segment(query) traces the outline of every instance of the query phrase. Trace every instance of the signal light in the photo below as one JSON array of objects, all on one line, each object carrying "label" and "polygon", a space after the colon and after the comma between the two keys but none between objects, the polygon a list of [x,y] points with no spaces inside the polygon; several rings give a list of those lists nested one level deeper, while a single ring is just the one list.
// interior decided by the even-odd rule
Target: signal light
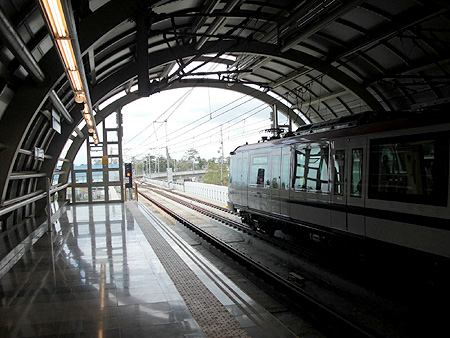
[{"label": "signal light", "polygon": [[125,163],[125,176],[127,179],[125,180],[125,184],[126,188],[132,188],[132,163]]}]

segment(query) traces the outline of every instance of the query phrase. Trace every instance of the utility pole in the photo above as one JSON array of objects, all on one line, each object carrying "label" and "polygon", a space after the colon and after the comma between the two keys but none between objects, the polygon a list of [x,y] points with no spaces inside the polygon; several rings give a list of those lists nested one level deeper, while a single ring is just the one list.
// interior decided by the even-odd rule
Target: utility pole
[{"label": "utility pole", "polygon": [[151,178],[151,161],[150,150],[149,148],[148,161],[148,168],[149,178]]},{"label": "utility pole", "polygon": [[165,122],[166,138],[166,149],[167,165],[167,170],[168,170],[170,166],[169,162],[169,158],[168,141],[167,124],[167,120],[163,121]]},{"label": "utility pole", "polygon": [[274,137],[276,137],[278,134],[278,113],[276,104],[274,104],[272,108],[273,108],[271,113],[272,127],[273,132],[272,132]]},{"label": "utility pole", "polygon": [[167,119],[164,121],[166,125],[166,147],[167,167],[167,180],[168,186],[173,180],[172,168],[170,168],[169,156],[168,143],[167,123]]},{"label": "utility pole", "polygon": [[169,164],[169,153],[168,146],[166,146],[166,155],[167,161],[166,165],[167,171],[167,173],[170,165]]},{"label": "utility pole", "polygon": [[223,139],[222,124],[221,126],[221,131],[220,129],[221,137],[221,158],[220,163],[221,179],[221,185],[223,185],[223,164],[224,154],[223,143]]}]

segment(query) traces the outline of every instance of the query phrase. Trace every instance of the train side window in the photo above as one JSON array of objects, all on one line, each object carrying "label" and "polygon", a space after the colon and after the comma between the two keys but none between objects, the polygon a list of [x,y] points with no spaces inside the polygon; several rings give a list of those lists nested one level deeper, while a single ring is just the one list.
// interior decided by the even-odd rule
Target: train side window
[{"label": "train side window", "polygon": [[363,155],[363,151],[362,147],[357,149],[352,149],[351,178],[350,195],[354,197],[362,197],[362,185]]},{"label": "train side window", "polygon": [[306,186],[307,190],[313,190],[323,192],[328,192],[328,148],[312,147],[309,155],[309,162],[306,168],[307,173],[305,174],[306,180]]},{"label": "train side window", "polygon": [[310,149],[299,149],[301,150],[296,150],[295,155],[296,162],[295,165],[294,190],[299,190],[306,189],[305,181],[304,177],[305,171],[306,158],[308,157],[309,159],[309,155]]},{"label": "train side window", "polygon": [[370,174],[369,197],[373,198],[423,204],[447,206],[448,172],[448,136],[443,134],[432,135],[428,135],[409,137],[403,137],[371,142],[370,159],[371,163]]},{"label": "train side window", "polygon": [[250,174],[250,178],[249,185],[251,186],[264,187],[270,184],[270,177],[266,183],[265,179],[265,175],[268,169],[268,157],[266,156],[253,156],[252,158]]},{"label": "train side window", "polygon": [[265,169],[261,168],[258,168],[257,177],[257,183],[255,184],[260,185],[264,185],[264,179],[265,173]]},{"label": "train side window", "polygon": [[296,150],[296,163],[295,167],[294,190],[304,190],[316,192],[327,193],[329,192],[329,179],[328,174],[329,152],[329,148],[316,146],[309,148]]},{"label": "train side window", "polygon": [[344,195],[345,179],[345,150],[336,150],[334,156],[333,154],[334,170],[334,195],[342,196]]}]

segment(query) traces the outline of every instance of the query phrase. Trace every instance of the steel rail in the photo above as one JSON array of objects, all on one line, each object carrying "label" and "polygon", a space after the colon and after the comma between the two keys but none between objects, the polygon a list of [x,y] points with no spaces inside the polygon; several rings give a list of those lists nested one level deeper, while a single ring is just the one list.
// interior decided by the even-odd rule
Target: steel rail
[{"label": "steel rail", "polygon": [[[170,199],[175,202],[183,205],[220,222],[252,236],[258,238],[275,246],[283,249],[291,253],[293,253],[299,256],[308,257],[312,256],[311,250],[309,250],[303,246],[292,244],[286,240],[271,236],[265,233],[252,228],[249,225],[241,223],[220,215],[196,205],[179,199],[161,191],[166,189],[153,190],[152,191],[166,198]],[[189,196],[185,198],[190,199]]]},{"label": "steel rail", "polygon": [[226,208],[219,206],[215,204],[204,201],[193,197],[184,195],[175,191],[170,190],[162,187],[158,187],[155,185],[147,183],[142,183],[139,185],[147,186],[168,192],[175,195],[200,203],[219,210],[228,213],[237,215],[237,213]]},{"label": "steel rail", "polygon": [[[177,199],[177,198],[169,195],[175,192],[159,187],[155,189],[151,187],[152,191],[194,210],[200,213],[216,220],[224,224],[255,237],[300,257],[305,257],[309,259],[314,257],[315,258],[321,255],[315,248],[310,245],[305,245],[304,241],[301,245],[297,244],[292,244],[292,241],[291,241],[265,233],[264,230],[258,230],[247,224],[236,221],[203,208],[192,203]],[[180,194],[176,194],[187,199],[191,198]],[[306,225],[301,225],[306,228],[310,228]],[[170,193],[169,194],[161,192],[163,191]],[[334,234],[326,233],[329,235],[336,235]]]},{"label": "steel rail", "polygon": [[[238,222],[232,220],[226,217],[219,215],[201,207],[173,196],[171,196],[165,192],[160,190],[153,190],[152,191],[158,194],[175,202],[183,205],[205,215],[219,221],[243,231],[253,232],[251,228]],[[190,197],[180,196],[187,199],[191,199]],[[212,204],[208,203],[208,207],[209,206],[213,207]],[[196,202],[202,203],[202,201],[197,200]]]},{"label": "steel rail", "polygon": [[[13,200],[7,200],[3,204],[9,204],[13,201],[16,203],[2,208],[0,208],[0,217],[10,212],[18,209],[22,207],[47,197],[47,192],[38,192],[40,191],[28,194]],[[66,188],[71,184],[66,182],[66,184],[50,189],[50,194],[53,194],[57,192]]]},{"label": "steel rail", "polygon": [[329,323],[329,329],[338,330],[337,336],[356,337],[378,337],[374,333],[370,333],[368,328],[360,327],[309,295],[296,284],[280,276],[241,252],[197,226],[193,223],[176,213],[154,199],[139,191],[138,194],[159,208],[192,231],[197,235],[214,247],[225,254],[263,280],[269,285],[277,290],[282,290],[289,300],[297,305],[300,305],[305,311],[305,307],[309,313],[311,310],[317,318],[320,318],[322,325],[324,322]]}]

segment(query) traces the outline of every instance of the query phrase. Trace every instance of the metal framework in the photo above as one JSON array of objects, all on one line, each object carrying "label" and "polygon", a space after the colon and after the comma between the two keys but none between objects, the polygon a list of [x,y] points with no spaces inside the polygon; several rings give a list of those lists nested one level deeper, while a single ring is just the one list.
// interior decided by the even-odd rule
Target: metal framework
[{"label": "metal framework", "polygon": [[[74,166],[73,159],[68,162],[71,166],[71,186],[66,196],[62,195],[62,198],[68,197],[72,203],[119,202],[124,200],[123,180],[122,137],[123,133],[122,124],[122,115],[120,109],[108,115],[106,120],[102,119],[101,127],[102,131],[102,142],[97,144],[87,139],[84,143],[86,147],[86,166],[80,167]],[[79,151],[79,146],[68,150],[75,154]]]},{"label": "metal framework", "polygon": [[[444,0],[363,1],[311,0],[307,1],[285,0],[270,1],[256,0],[151,0],[82,0],[78,1],[62,0],[72,10],[77,33],[78,57],[83,67],[93,109],[120,92],[128,95],[95,114],[98,123],[127,102],[162,91],[180,87],[205,85],[244,92],[277,107],[299,125],[303,123],[303,118],[311,122],[319,122],[368,110],[389,111],[418,109],[432,105],[448,104],[450,95],[450,5]],[[0,220],[2,231],[7,231],[29,217],[42,213],[44,204],[39,201],[25,204],[10,212],[6,208],[33,198],[45,190],[46,178],[52,179],[56,189],[67,184],[72,161],[82,143],[89,138],[88,129],[80,123],[82,118],[38,2],[34,0],[3,0],[0,6],[0,157]],[[54,130],[52,118],[56,113],[61,121],[60,130]],[[206,71],[204,66],[213,63],[220,65],[220,71]],[[45,154],[43,159],[35,156],[35,147]]]}]

